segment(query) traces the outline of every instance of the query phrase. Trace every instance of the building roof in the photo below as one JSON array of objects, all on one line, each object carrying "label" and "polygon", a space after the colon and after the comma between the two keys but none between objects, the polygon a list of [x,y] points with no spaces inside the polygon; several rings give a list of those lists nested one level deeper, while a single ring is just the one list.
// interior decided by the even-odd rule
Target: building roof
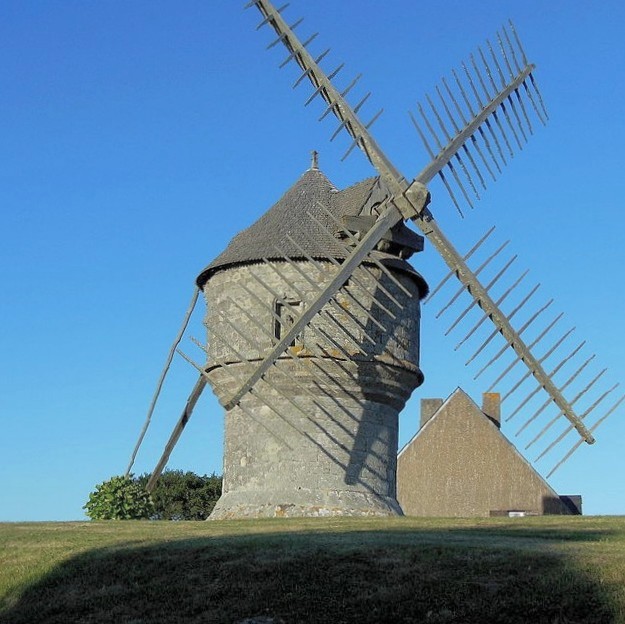
[{"label": "building roof", "polygon": [[[343,217],[370,214],[372,207],[383,201],[388,194],[378,178],[369,178],[343,190],[338,190],[318,168],[312,167],[306,171],[292,187],[264,214],[253,224],[235,236],[225,250],[202,271],[196,280],[199,287],[203,286],[215,272],[230,266],[271,259],[290,258],[303,258],[307,255],[316,259],[332,257],[340,260],[346,257],[345,244],[332,235],[339,230],[337,224]],[[422,296],[428,291],[424,281],[406,261],[393,257],[391,264],[396,268],[411,273],[423,286]],[[418,236],[401,224],[400,228],[412,238]]]}]

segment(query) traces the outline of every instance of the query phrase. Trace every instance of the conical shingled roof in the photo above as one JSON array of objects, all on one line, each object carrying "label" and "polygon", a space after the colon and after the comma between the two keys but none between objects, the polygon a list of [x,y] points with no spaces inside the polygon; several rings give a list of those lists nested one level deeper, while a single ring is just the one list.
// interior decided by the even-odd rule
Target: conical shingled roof
[{"label": "conical shingled roof", "polygon": [[[344,244],[328,236],[328,232],[336,232],[337,224],[325,211],[329,212],[337,219],[347,216],[361,215],[373,205],[383,200],[386,195],[378,178],[369,178],[341,191],[337,190],[324,173],[314,167],[305,172],[300,178],[268,211],[249,227],[235,235],[226,249],[201,272],[196,281],[200,289],[216,271],[234,265],[282,257],[303,258],[302,250],[311,257],[318,259],[333,257],[340,260],[346,257]],[[327,227],[326,232],[315,220]],[[412,267],[402,261],[412,273]]]}]

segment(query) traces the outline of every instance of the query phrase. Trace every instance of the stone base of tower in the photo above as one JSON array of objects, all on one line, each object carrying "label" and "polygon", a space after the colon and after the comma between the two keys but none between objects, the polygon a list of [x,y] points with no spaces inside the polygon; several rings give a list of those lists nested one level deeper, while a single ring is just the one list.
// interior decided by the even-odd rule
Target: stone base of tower
[{"label": "stone base of tower", "polygon": [[[394,516],[403,514],[396,498],[396,477],[398,414],[412,390],[422,379],[419,369],[394,367],[380,362],[353,362],[318,358],[306,360],[305,366],[315,366],[329,381],[326,387],[310,373],[293,367],[292,362],[282,359],[277,361],[273,372],[281,383],[280,393],[263,387],[266,404],[250,393],[225,415],[225,435],[223,493],[210,519],[281,517],[356,516]],[[236,388],[227,388],[229,377],[221,368],[210,371],[211,380],[218,388],[233,392]],[[309,389],[301,392],[300,385]]]},{"label": "stone base of tower", "polygon": [[208,519],[215,520],[290,517],[374,516],[381,517],[403,515],[400,506],[394,498],[376,496],[372,494],[349,490],[331,491],[311,491],[300,488],[296,491],[257,491],[251,492],[243,491],[229,492],[222,496]]}]

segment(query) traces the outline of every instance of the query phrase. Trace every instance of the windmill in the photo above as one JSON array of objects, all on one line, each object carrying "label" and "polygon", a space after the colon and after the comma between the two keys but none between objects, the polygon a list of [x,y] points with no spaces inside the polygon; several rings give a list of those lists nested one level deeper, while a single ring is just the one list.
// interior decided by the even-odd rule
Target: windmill
[{"label": "windmill", "polygon": [[[278,36],[269,46],[282,45],[288,50],[282,65],[298,65],[301,71],[295,85],[308,81],[313,89],[307,102],[323,101],[322,118],[334,115],[339,124],[332,138],[346,132],[352,140],[346,156],[357,146],[377,171],[378,177],[340,192],[327,183],[314,161],[291,196],[308,198],[297,215],[297,224],[284,223],[291,211],[277,204],[271,217],[232,245],[197,278],[207,298],[208,346],[198,343],[208,356],[205,365],[191,361],[201,374],[150,483],[157,478],[206,384],[210,382],[226,411],[225,495],[219,511],[222,517],[233,515],[355,513],[396,513],[394,477],[398,413],[412,390],[421,383],[418,340],[420,301],[428,287],[405,259],[422,249],[424,239],[439,253],[462,286],[444,310],[468,293],[472,300],[451,328],[470,312],[483,311],[476,327],[490,320],[495,327],[473,358],[501,335],[504,343],[483,370],[494,364],[505,350],[512,349],[517,356],[493,383],[493,387],[512,371],[525,367],[519,382],[532,377],[546,401],[523,425],[532,427],[551,410],[537,441],[564,418],[569,424],[544,450],[545,454],[570,433],[579,436],[574,446],[594,442],[593,432],[625,399],[617,399],[591,426],[590,414],[607,400],[613,388],[601,395],[578,416],[574,405],[595,386],[596,377],[570,401],[564,392],[586,369],[588,359],[561,385],[553,377],[579,353],[579,346],[557,365],[546,370],[545,360],[565,338],[540,355],[534,353],[557,320],[528,344],[523,337],[549,304],[538,309],[517,330],[513,324],[518,311],[530,300],[534,290],[512,311],[503,312],[508,294],[520,284],[520,279],[501,295],[492,294],[511,263],[507,264],[486,285],[480,282],[480,272],[497,261],[501,247],[474,270],[470,262],[491,234],[484,236],[467,254],[461,254],[444,235],[430,209],[429,182],[439,176],[458,210],[500,173],[513,149],[527,140],[534,122],[545,123],[547,116],[529,63],[511,24],[497,34],[497,47],[490,44],[437,88],[436,98],[419,107],[412,120],[432,160],[411,181],[401,174],[369,132],[381,111],[364,123],[359,116],[370,94],[352,106],[346,100],[358,79],[339,89],[340,66],[327,73],[320,67],[328,51],[314,57],[309,50],[316,34],[301,42],[294,32],[301,20],[289,26],[282,16],[286,6],[277,9],[264,0],[251,2],[262,14],[261,26],[271,27]],[[409,221],[421,232],[419,236],[403,224]],[[250,249],[252,241],[264,241],[259,250]],[[521,411],[528,399],[523,399],[512,416]],[[267,234],[283,231],[280,241]]]}]

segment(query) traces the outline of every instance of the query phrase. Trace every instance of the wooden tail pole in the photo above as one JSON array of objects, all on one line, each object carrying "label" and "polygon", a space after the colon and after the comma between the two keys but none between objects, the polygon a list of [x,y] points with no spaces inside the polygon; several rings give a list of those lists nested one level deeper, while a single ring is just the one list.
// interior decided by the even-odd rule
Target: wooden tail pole
[{"label": "wooden tail pole", "polygon": [[146,487],[148,492],[152,492],[168,461],[171,453],[190,418],[195,407],[207,383],[205,377],[200,375],[188,399],[184,409],[169,439],[162,455],[158,463],[152,473]]},{"label": "wooden tail pole", "polygon": [[179,331],[174,340],[167,357],[166,362],[160,376],[142,429],[130,459],[125,475],[128,476],[134,464],[137,454],[142,443],[150,423],[155,407],[174,356],[176,348],[182,339],[196,305],[199,295],[199,289],[196,287]]}]

